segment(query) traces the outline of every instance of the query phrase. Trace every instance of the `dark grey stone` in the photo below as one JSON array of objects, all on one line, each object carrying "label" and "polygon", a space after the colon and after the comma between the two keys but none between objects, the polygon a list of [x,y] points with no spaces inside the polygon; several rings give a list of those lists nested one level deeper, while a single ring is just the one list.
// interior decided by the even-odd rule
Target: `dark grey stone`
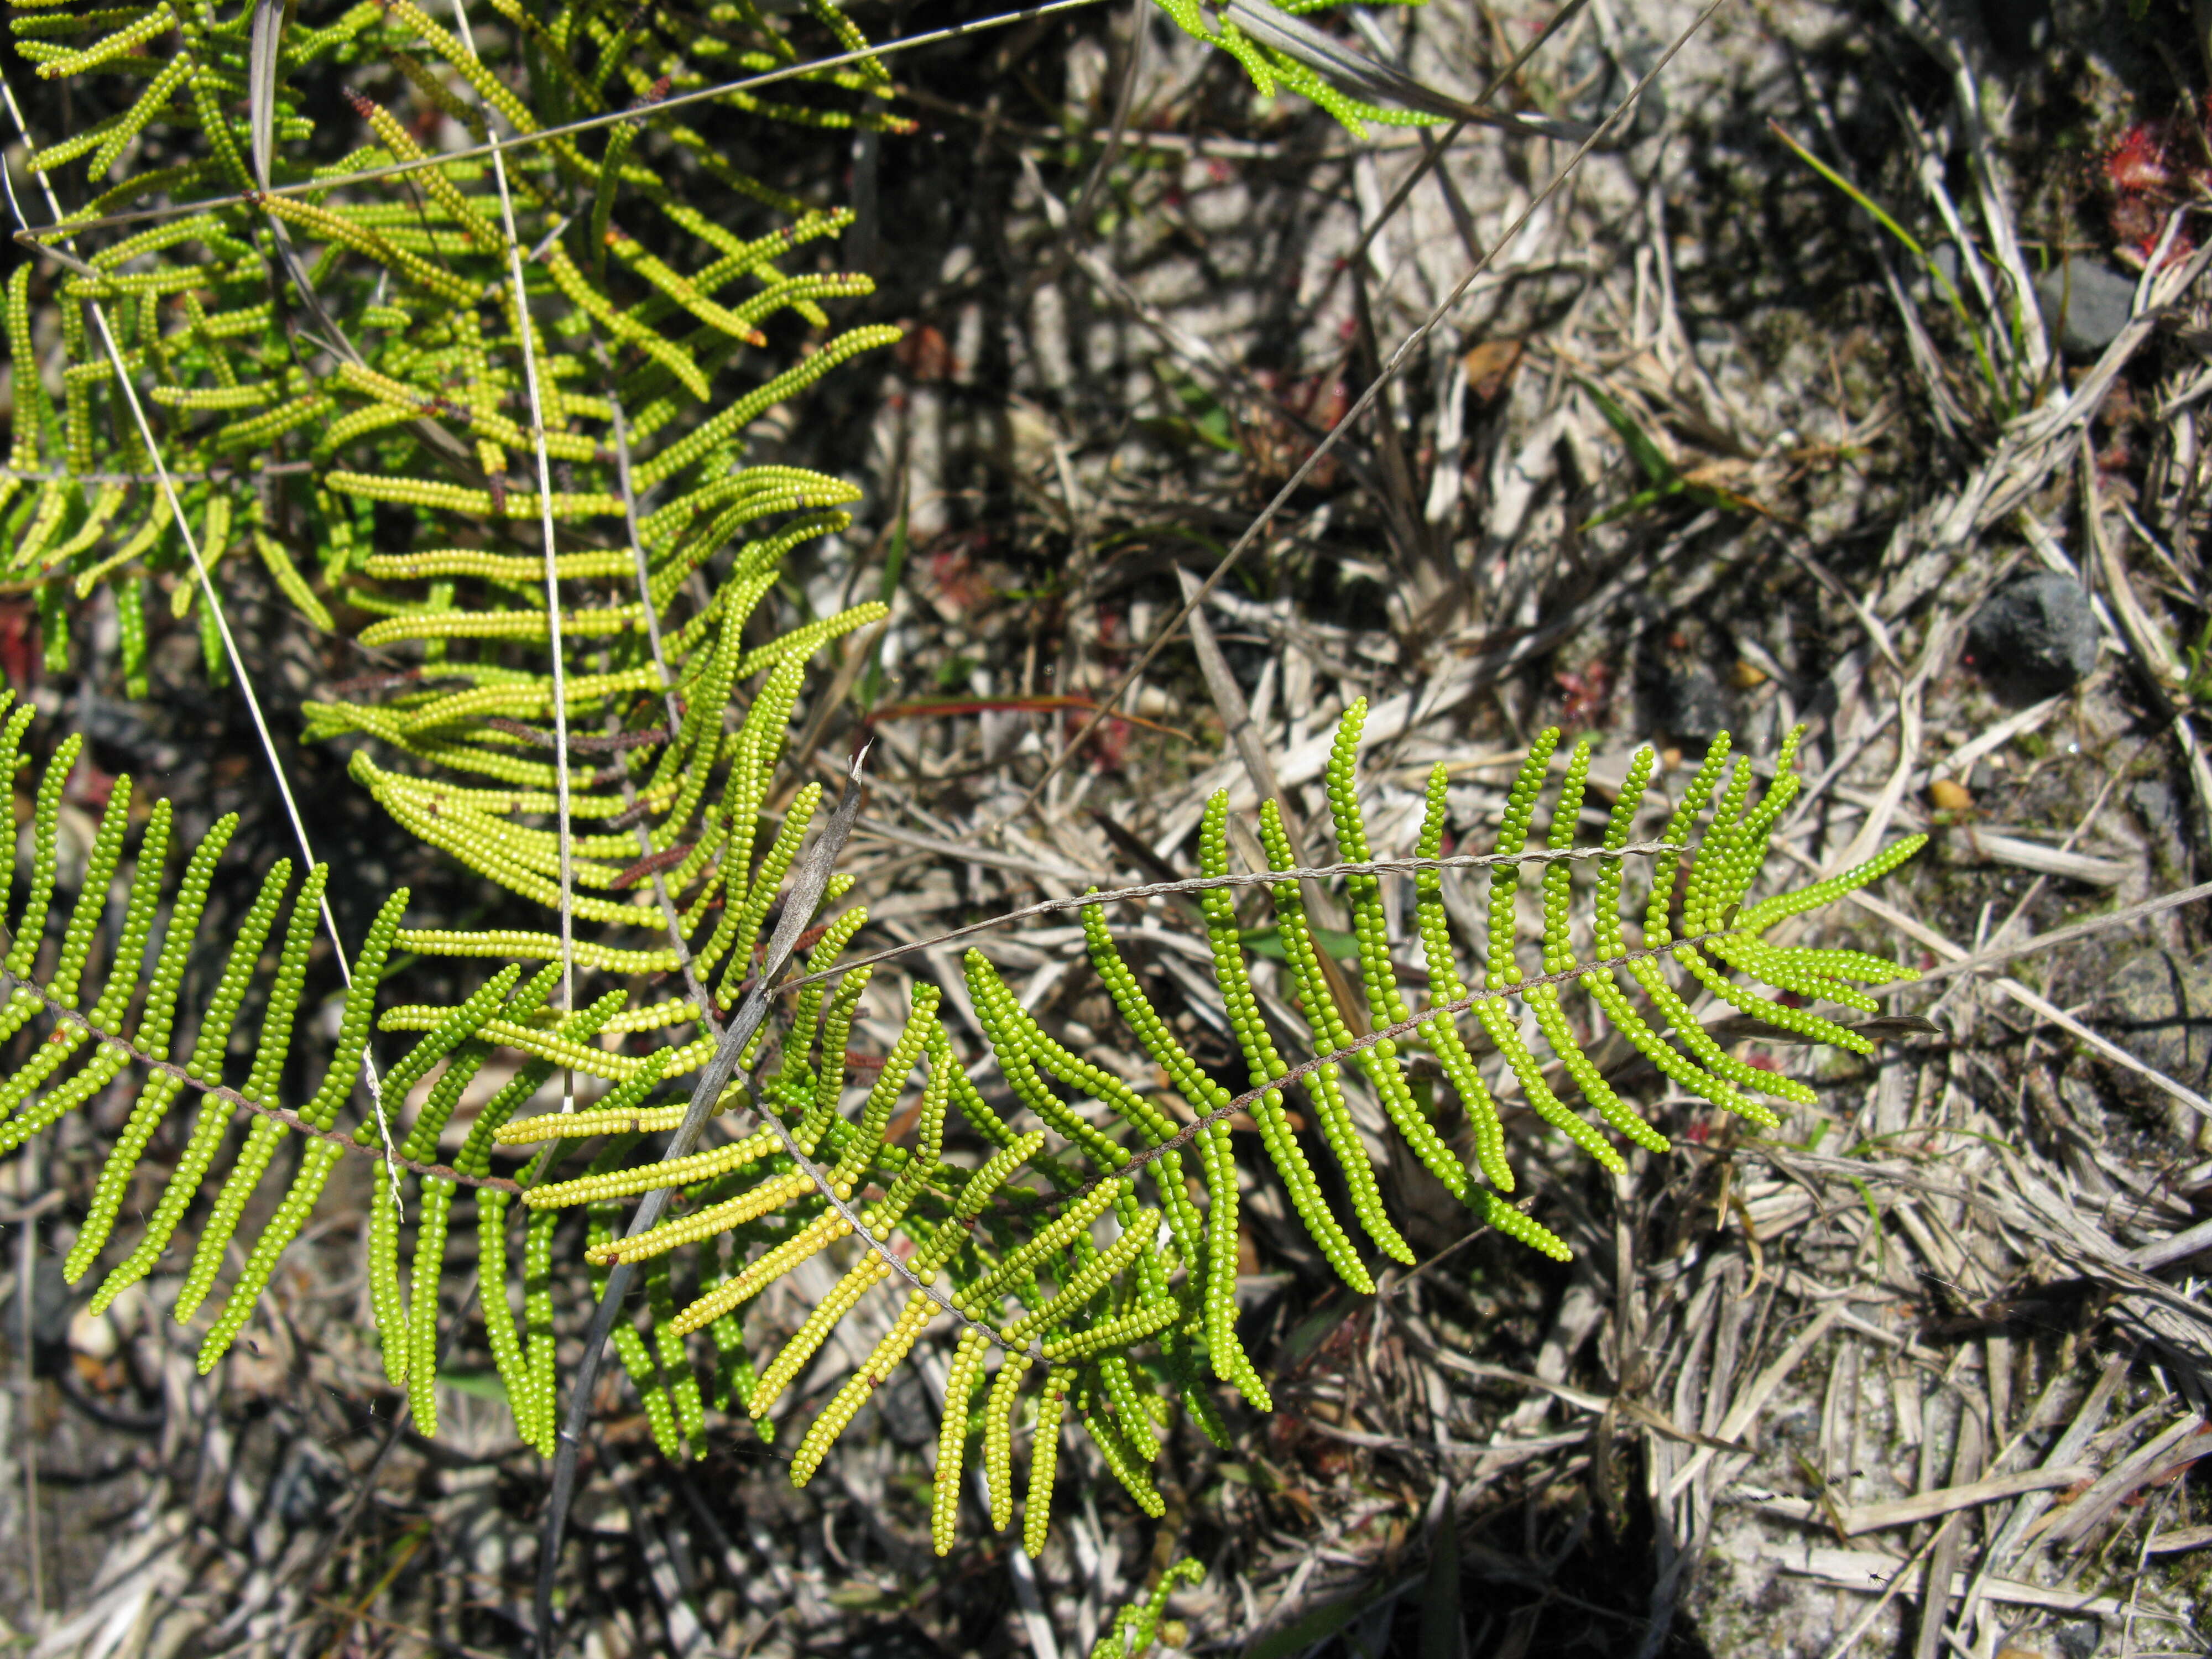
[{"label": "dark grey stone", "polygon": [[2013,581],[1990,597],[1974,614],[1968,630],[1968,659],[2001,694],[2033,700],[2065,690],[2086,677],[2096,664],[2099,640],[2098,623],[2087,593],[2077,583],[2057,573],[2042,572]]},{"label": "dark grey stone", "polygon": [[2153,949],[2130,961],[2112,978],[2102,1000],[2104,1030],[2112,1039],[2148,1065],[2190,1087],[2202,1091],[2212,1079],[2212,965]]},{"label": "dark grey stone", "polygon": [[2157,834],[2179,837],[2185,828],[2180,805],[2172,787],[2162,779],[2140,780],[2130,787],[2130,795],[2147,827]]},{"label": "dark grey stone", "polygon": [[2042,274],[2036,281],[2036,296],[2046,325],[2057,332],[2062,351],[2075,356],[2091,356],[2101,352],[2128,323],[2136,286],[2136,279],[2095,260],[2075,255]]},{"label": "dark grey stone", "polygon": [[2102,1621],[2096,1618],[2062,1620],[2055,1632],[2056,1644],[2063,1659],[2092,1659],[2103,1644],[2105,1632]]},{"label": "dark grey stone", "polygon": [[1712,673],[1700,666],[1669,672],[1658,685],[1655,710],[1659,726],[1674,738],[1708,740],[1732,724],[1729,696]]}]

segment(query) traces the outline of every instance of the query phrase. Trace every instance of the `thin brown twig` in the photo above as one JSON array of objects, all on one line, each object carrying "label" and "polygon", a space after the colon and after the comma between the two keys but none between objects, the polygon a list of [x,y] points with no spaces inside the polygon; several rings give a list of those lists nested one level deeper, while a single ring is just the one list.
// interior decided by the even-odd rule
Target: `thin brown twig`
[{"label": "thin brown twig", "polygon": [[1091,892],[1082,896],[1051,899],[918,940],[843,962],[836,967],[782,982],[775,990],[787,994],[864,967],[907,956],[1031,917],[1121,902],[1223,889],[1323,880],[1340,876],[1485,868],[1509,866],[1624,858],[1657,854],[1668,844],[1642,841],[1617,848],[1584,847],[1565,849],[1537,848],[1519,853],[1359,861],[1199,878]]}]

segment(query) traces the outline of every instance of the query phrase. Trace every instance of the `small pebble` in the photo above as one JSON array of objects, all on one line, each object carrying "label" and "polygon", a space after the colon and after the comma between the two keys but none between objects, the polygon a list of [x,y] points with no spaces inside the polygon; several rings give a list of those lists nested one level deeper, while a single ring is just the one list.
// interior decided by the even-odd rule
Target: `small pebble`
[{"label": "small pebble", "polygon": [[2057,331],[2062,351],[2079,358],[2101,353],[2129,321],[2136,286],[2136,279],[2095,260],[2075,255],[2036,279],[2035,292],[2046,326]]},{"label": "small pebble", "polygon": [[1958,811],[1968,810],[1973,805],[1973,797],[1968,788],[1954,780],[1943,778],[1932,781],[1929,789],[1929,796],[1932,805],[1940,811]]},{"label": "small pebble", "polygon": [[1990,596],[1974,614],[1968,629],[1968,659],[2002,695],[2030,702],[2067,690],[2085,678],[2096,665],[2100,627],[2087,595],[2078,583],[2058,573],[2039,572],[2011,582]]},{"label": "small pebble", "polygon": [[113,1357],[119,1346],[119,1338],[113,1322],[106,1314],[94,1315],[85,1310],[79,1310],[70,1319],[67,1334],[68,1346],[74,1352],[97,1361],[104,1361]]}]

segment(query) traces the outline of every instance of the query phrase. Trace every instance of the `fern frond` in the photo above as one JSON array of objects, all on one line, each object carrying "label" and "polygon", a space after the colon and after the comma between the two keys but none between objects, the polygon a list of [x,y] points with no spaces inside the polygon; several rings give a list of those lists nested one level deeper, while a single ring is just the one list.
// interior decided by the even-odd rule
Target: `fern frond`
[{"label": "fern frond", "polygon": [[1205,1567],[1197,1559],[1186,1558],[1171,1564],[1146,1597],[1119,1610],[1110,1628],[1093,1647],[1088,1659],[1140,1659],[1156,1637],[1172,1648],[1185,1645],[1180,1626],[1163,1624],[1167,1601],[1182,1583],[1196,1585],[1205,1578]]}]

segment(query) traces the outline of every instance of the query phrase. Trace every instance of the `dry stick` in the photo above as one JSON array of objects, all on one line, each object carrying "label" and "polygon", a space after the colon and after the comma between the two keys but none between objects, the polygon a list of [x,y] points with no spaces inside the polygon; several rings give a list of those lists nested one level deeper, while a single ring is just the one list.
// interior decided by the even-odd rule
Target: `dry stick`
[{"label": "dry stick", "polygon": [[1633,111],[1644,93],[1687,42],[1729,0],[1711,0],[1594,133],[1590,134],[1455,289],[1395,349],[1346,414],[1326,433],[1200,586],[1152,639],[1079,732],[1061,749],[1015,809],[989,830],[1000,835],[1036,805],[1048,783],[1081,748],[1196,609],[1264,534],[1282,509],[1341,436],[1355,428],[1411,358],[1494,260],[1571,177],[1592,150]]},{"label": "dry stick", "polygon": [[2142,1246],[2121,1257],[2122,1264],[2143,1273],[2151,1273],[2212,1247],[2212,1221],[2197,1224],[2162,1240]]},{"label": "dry stick", "polygon": [[713,86],[672,94],[653,105],[649,112],[629,107],[459,149],[382,165],[338,176],[298,181],[269,189],[84,218],[68,223],[18,230],[15,239],[43,248],[42,237],[71,237],[80,231],[161,220],[229,206],[256,205],[262,196],[307,195],[483,158],[708,101],[860,61],[880,58],[1101,3],[1103,0],[1048,0],[1046,3],[947,27],[863,49],[822,58]]},{"label": "dry stick", "polygon": [[[544,583],[546,599],[552,672],[559,877],[559,912],[564,1009],[574,1010],[571,781],[565,694],[564,646],[560,604],[551,478],[532,322],[529,309],[521,253],[503,155],[495,151],[490,158],[501,209],[515,329],[520,343],[538,480]],[[477,56],[464,0],[452,0],[463,44],[473,58]],[[574,1072],[564,1067],[563,1112],[574,1109]]]},{"label": "dry stick", "polygon": [[1851,1534],[1912,1524],[1937,1516],[2041,1491],[2063,1489],[2091,1476],[2094,1469],[2087,1464],[2069,1464],[2045,1467],[1966,1482],[1911,1498],[1843,1508],[1845,1529]]},{"label": "dry stick", "polygon": [[1435,859],[1417,858],[1347,862],[1313,867],[1297,866],[1093,891],[1082,896],[1049,899],[939,934],[845,961],[836,967],[786,981],[775,988],[784,994],[845,974],[851,969],[897,958],[1031,917],[1123,902],[1189,894],[1212,890],[1325,880],[1340,876],[1482,868],[1515,865],[1613,859],[1652,854],[1667,849],[1668,843],[1642,841],[1615,849],[1595,846],[1565,849],[1535,848],[1516,854],[1462,854]]},{"label": "dry stick", "polygon": [[42,1622],[46,1613],[41,1550],[37,1463],[38,1437],[30,1420],[34,1396],[33,1351],[37,1218],[33,1198],[38,1136],[29,1137],[17,1169],[19,1234],[16,1298],[19,1316],[20,1397],[22,1419],[16,1433],[22,1468],[25,1531],[34,1614]]},{"label": "dry stick", "polygon": [[[228,660],[245,702],[303,858],[311,870],[316,861],[291,787],[253,684],[149,422],[101,304],[96,299],[84,301],[99,330],[118,385],[129,407],[177,529],[189,555],[204,600],[216,623]],[[362,1053],[362,1073],[389,1164],[394,1205],[398,1206],[398,1154],[385,1113],[378,1074],[368,1043]],[[354,986],[351,969],[326,890],[320,899],[320,913],[341,977],[349,993]],[[25,146],[32,146],[27,125],[4,75],[0,75],[0,94]],[[0,181],[21,235],[28,235],[27,222],[15,193],[12,173],[0,167]],[[41,252],[94,276],[101,274],[63,250],[34,244]],[[47,174],[39,174],[49,211],[58,224],[63,216]],[[55,234],[73,240],[73,232],[64,228]]]}]

